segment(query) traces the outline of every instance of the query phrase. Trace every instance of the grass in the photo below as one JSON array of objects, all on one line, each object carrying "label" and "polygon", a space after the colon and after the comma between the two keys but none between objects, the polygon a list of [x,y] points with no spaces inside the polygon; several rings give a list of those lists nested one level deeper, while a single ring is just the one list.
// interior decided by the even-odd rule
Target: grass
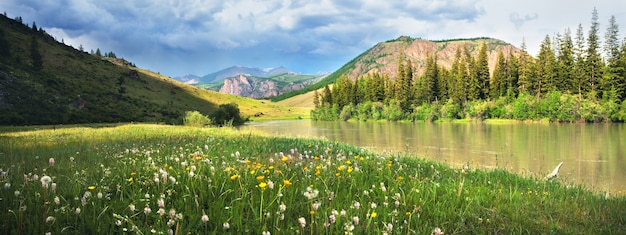
[{"label": "grass", "polygon": [[[168,234],[262,234],[266,232],[273,234],[429,234],[437,227],[447,234],[487,233],[570,234],[626,234],[626,198],[622,195],[606,198],[582,187],[565,185],[559,182],[518,176],[501,170],[487,171],[465,167],[459,169],[399,154],[377,153],[338,143],[321,140],[284,138],[228,129],[201,128],[140,124],[109,126],[78,126],[32,130],[3,127],[0,137],[0,182],[3,186],[0,195],[0,234],[15,234],[69,233],[78,234],[113,234],[126,232]],[[51,177],[51,182],[42,184],[45,177]]]}]

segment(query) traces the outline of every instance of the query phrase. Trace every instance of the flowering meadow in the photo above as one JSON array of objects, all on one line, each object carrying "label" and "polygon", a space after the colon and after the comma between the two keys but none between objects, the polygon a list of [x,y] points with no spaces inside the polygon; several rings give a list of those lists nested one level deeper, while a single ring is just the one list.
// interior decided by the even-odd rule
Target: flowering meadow
[{"label": "flowering meadow", "polygon": [[46,128],[30,131],[6,129],[0,135],[0,234],[342,234],[462,234],[489,233],[626,234],[626,198],[622,195],[607,197],[578,186],[567,185],[556,180],[523,177],[500,170],[485,171],[468,166],[456,168],[397,153],[380,153],[325,140],[276,137],[230,129],[202,128],[140,124],[95,128],[86,127]]}]

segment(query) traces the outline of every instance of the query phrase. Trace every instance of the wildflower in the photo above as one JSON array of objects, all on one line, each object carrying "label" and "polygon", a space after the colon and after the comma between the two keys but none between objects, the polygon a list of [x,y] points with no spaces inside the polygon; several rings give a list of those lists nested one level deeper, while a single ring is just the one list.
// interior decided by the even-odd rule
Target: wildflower
[{"label": "wildflower", "polygon": [[100,200],[103,196],[102,192],[98,192],[97,196]]},{"label": "wildflower", "polygon": [[237,174],[233,175],[230,177],[230,180],[235,180],[240,176]]},{"label": "wildflower", "polygon": [[316,202],[312,204],[312,206],[313,210],[317,210],[321,204],[319,201],[316,201]]},{"label": "wildflower", "polygon": [[88,188],[89,190],[93,190],[97,187],[95,186],[89,186]]},{"label": "wildflower", "polygon": [[43,187],[46,189],[50,186],[49,185],[52,181],[52,179],[48,176],[43,176],[40,181],[41,181]]},{"label": "wildflower", "polygon": [[175,217],[176,213],[175,209],[170,209],[169,214],[170,218],[171,218]]},{"label": "wildflower", "polygon": [[286,156],[284,156],[280,159],[284,162],[286,162],[290,159]]},{"label": "wildflower", "polygon": [[264,231],[263,230],[262,235],[270,235],[272,234],[268,231]]},{"label": "wildflower", "polygon": [[21,192],[17,190],[14,192],[14,193],[16,197],[19,197],[21,194]]},{"label": "wildflower", "polygon": [[135,211],[136,209],[135,205],[134,204],[130,204],[129,207],[129,208],[131,211]]},{"label": "wildflower", "polygon": [[387,230],[390,234],[391,233],[393,229],[393,225],[390,223],[388,223],[387,226]]},{"label": "wildflower", "polygon": [[306,219],[304,217],[300,217],[299,219],[298,217],[298,221],[301,227],[304,228],[306,225]]},{"label": "wildflower", "polygon": [[355,209],[359,209],[360,207],[360,203],[357,201],[354,202],[354,207]]},{"label": "wildflower", "polygon": [[58,196],[53,199],[55,200],[53,200],[56,205],[59,205],[60,204],[60,200]]},{"label": "wildflower", "polygon": [[259,181],[260,181],[264,180],[264,176],[262,175],[258,176],[255,178]]},{"label": "wildflower", "polygon": [[54,166],[55,162],[54,158],[49,158],[49,166],[52,166],[50,167]]},{"label": "wildflower", "polygon": [[205,214],[204,213],[202,217],[201,218],[201,219],[204,223],[208,222],[209,219],[207,215]]},{"label": "wildflower", "polygon": [[11,183],[7,182],[4,184],[4,188],[7,189],[9,189],[11,187]]},{"label": "wildflower", "polygon": [[274,182],[270,180],[267,182],[268,187],[271,189],[275,188],[274,187]]},{"label": "wildflower", "polygon": [[335,214],[331,214],[329,217],[330,223],[332,224],[336,222],[336,218]]},{"label": "wildflower", "polygon": [[223,224],[223,228],[226,230],[227,230],[231,227],[230,226],[228,222],[224,222]]},{"label": "wildflower", "polygon": [[292,183],[288,180],[283,180],[283,183],[285,187],[288,187],[292,185]]},{"label": "wildflower", "polygon": [[377,204],[374,202],[371,203],[371,208],[373,209],[377,208]]},{"label": "wildflower", "polygon": [[286,205],[283,203],[282,202],[279,206],[279,208],[280,212],[284,212],[286,209]]},{"label": "wildflower", "polygon": [[157,200],[157,203],[160,208],[161,208],[165,206],[164,201],[164,200],[165,199],[161,198]]},{"label": "wildflower", "polygon": [[48,216],[46,219],[46,223],[54,223],[55,219],[56,218],[52,216]]},{"label": "wildflower", "polygon": [[436,227],[431,233],[431,235],[442,235],[444,234],[442,230],[438,227]]},{"label": "wildflower", "polygon": [[319,192],[319,190],[315,189],[313,189],[309,186],[303,194],[304,196],[310,200],[318,196]]},{"label": "wildflower", "polygon": [[78,206],[75,210],[75,214],[77,214],[77,215],[81,213],[81,208],[79,207]]},{"label": "wildflower", "polygon": [[372,212],[371,214],[371,218],[376,218],[377,217],[377,213],[376,212]]},{"label": "wildflower", "polygon": [[57,191],[56,190],[57,184],[53,182],[51,185],[51,190],[53,193]]},{"label": "wildflower", "polygon": [[267,187],[267,183],[263,182],[259,183],[258,187],[262,189],[265,189]]},{"label": "wildflower", "polygon": [[144,209],[144,213],[146,214],[150,214],[152,212],[151,208],[147,205],[146,206]]},{"label": "wildflower", "polygon": [[358,225],[359,223],[359,217],[355,216],[353,218],[353,223],[354,225]]}]

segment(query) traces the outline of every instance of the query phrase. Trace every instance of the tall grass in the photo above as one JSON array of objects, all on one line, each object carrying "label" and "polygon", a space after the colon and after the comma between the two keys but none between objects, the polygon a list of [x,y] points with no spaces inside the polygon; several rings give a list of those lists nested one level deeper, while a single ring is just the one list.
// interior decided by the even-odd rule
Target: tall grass
[{"label": "tall grass", "polygon": [[[376,153],[334,142],[276,137],[234,130],[153,125],[120,125],[122,126],[96,128],[78,127],[32,131],[13,131],[0,134],[1,180],[3,188],[0,192],[0,232],[4,234],[40,234],[44,233],[109,234],[128,232],[140,234],[372,234],[429,234],[438,228],[446,234],[464,233],[565,233],[626,234],[626,198],[622,195],[607,198],[589,191],[582,187],[564,185],[559,182],[517,176],[501,170],[486,171],[465,167],[460,169],[391,153]],[[41,181],[46,176],[52,178],[50,183]]]}]

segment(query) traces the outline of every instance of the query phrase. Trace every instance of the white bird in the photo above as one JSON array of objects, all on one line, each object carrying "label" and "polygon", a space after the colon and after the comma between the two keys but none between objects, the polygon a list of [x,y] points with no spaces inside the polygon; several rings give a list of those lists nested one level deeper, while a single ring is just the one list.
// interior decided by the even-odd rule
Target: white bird
[{"label": "white bird", "polygon": [[563,163],[564,162],[560,162],[552,172],[548,174],[545,178],[549,180],[550,179],[556,178],[558,174],[559,170],[561,167]]}]

